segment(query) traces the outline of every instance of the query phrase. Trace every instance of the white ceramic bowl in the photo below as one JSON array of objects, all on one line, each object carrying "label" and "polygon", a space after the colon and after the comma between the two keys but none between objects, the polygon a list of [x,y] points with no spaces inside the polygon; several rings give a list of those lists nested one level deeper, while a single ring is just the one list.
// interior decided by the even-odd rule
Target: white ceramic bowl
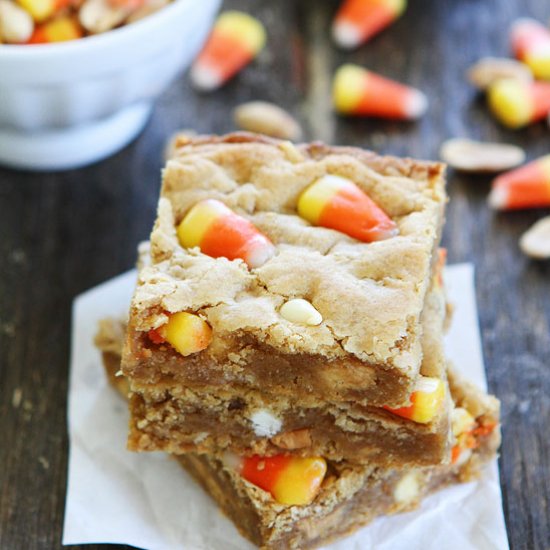
[{"label": "white ceramic bowl", "polygon": [[145,19],[103,34],[65,43],[27,46],[15,45],[0,45],[0,164],[33,170],[53,170],[73,168],[91,163],[114,153],[128,143],[141,131],[149,116],[155,99],[182,69],[188,66],[206,39],[221,0],[176,0],[171,4]]}]

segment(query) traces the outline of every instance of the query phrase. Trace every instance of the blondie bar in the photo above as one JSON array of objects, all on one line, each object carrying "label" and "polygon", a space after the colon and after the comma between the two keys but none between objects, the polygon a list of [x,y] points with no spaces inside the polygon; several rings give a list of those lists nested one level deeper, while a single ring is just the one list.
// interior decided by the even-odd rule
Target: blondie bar
[{"label": "blondie bar", "polygon": [[[446,199],[442,164],[378,156],[360,149],[331,147],[315,144],[299,146],[248,134],[232,134],[224,137],[182,138],[165,169],[156,225],[151,236],[152,265],[141,271],[131,308],[127,343],[121,368],[134,388],[183,387],[213,393],[231,388],[237,398],[244,389],[259,389],[277,399],[284,395],[299,401],[357,402],[370,405],[400,407],[407,403],[417,381],[422,360],[420,320],[436,256]],[[176,321],[196,336],[179,351],[161,334],[178,313]],[[354,233],[356,227],[366,228],[362,234]],[[361,222],[366,208],[368,221]]]},{"label": "blondie bar", "polygon": [[[280,504],[270,492],[249,481],[236,471],[232,461],[223,456],[202,455],[190,453],[176,457],[181,464],[210,494],[222,510],[235,524],[243,535],[266,550],[313,548],[350,533],[379,516],[397,513],[415,508],[425,496],[447,485],[477,479],[484,465],[494,458],[500,442],[499,417],[499,402],[462,379],[450,369],[449,378],[453,402],[453,428],[454,440],[452,464],[402,470],[382,469],[369,464],[359,465],[343,461],[330,461],[318,492],[311,502],[301,506]],[[128,382],[119,370],[122,345],[123,323],[115,320],[104,320],[95,341],[103,352],[104,364],[110,380],[126,398],[130,392]]]}]

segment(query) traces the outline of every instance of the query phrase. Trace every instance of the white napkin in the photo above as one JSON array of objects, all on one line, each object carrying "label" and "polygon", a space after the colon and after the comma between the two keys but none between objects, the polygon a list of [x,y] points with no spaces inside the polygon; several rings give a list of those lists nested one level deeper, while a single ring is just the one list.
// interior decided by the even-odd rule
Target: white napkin
[{"label": "white napkin", "polygon": [[[74,300],[69,398],[69,424],[70,450],[63,544],[106,543],[128,544],[149,550],[237,550],[254,548],[221,513],[211,499],[175,461],[160,453],[129,453],[125,448],[128,417],[125,403],[108,384],[103,374],[100,355],[92,343],[98,320],[108,316],[124,316],[128,308],[137,274],[133,270],[81,294]],[[497,464],[490,466],[480,481],[450,487],[426,499],[418,511],[379,519],[351,536],[329,546],[330,550],[435,550],[501,550],[509,548],[503,516]],[[463,374],[483,388],[486,384],[479,336],[472,265],[463,264],[450,267],[445,272],[449,295],[456,308],[453,324],[446,340],[448,355]]]}]

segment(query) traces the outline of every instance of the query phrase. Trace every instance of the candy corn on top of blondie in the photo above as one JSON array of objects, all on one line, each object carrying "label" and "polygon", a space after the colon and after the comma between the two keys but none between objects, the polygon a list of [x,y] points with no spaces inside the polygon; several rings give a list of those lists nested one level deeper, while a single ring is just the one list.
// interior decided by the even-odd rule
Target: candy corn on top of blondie
[{"label": "candy corn on top of blondie", "polygon": [[395,159],[352,148],[332,148],[319,144],[298,146],[249,134],[234,134],[219,138],[182,138],[175,156],[165,168],[157,221],[151,237],[152,265],[142,270],[132,305],[130,323],[133,329],[149,336],[150,343],[167,342],[184,356],[200,352],[221,360],[247,340],[290,354],[312,354],[329,359],[348,357],[381,365],[413,379],[418,375],[421,358],[419,323],[427,289],[431,281],[446,199],[442,165]]}]

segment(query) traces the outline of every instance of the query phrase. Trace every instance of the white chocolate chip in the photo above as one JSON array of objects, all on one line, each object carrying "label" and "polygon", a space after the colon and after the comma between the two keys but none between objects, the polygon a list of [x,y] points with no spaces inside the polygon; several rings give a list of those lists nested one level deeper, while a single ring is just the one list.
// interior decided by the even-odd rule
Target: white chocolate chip
[{"label": "white chocolate chip", "polygon": [[418,476],[416,472],[410,472],[403,477],[401,479],[396,485],[393,492],[394,500],[398,503],[404,505],[411,503],[418,497],[420,488]]},{"label": "white chocolate chip", "polygon": [[228,451],[221,456],[221,460],[225,468],[235,471],[239,471],[241,467],[242,460],[239,456],[232,452]]},{"label": "white chocolate chip", "polygon": [[303,299],[292,299],[287,302],[281,307],[280,312],[281,316],[288,321],[293,323],[302,324],[313,326],[319,325],[323,320],[322,316],[311,303]]},{"label": "white chocolate chip", "polygon": [[193,439],[193,443],[195,444],[199,444],[203,442],[209,435],[209,433],[207,432],[199,432],[195,438]]},{"label": "white chocolate chip", "polygon": [[241,105],[234,110],[234,118],[236,125],[245,130],[287,140],[298,140],[302,134],[301,128],[297,121],[287,112],[276,105],[267,102],[259,101],[253,101]]},{"label": "white chocolate chip", "polygon": [[250,419],[252,423],[255,434],[260,437],[271,437],[277,434],[281,429],[282,425],[282,421],[267,410],[261,409],[253,413]]},{"label": "white chocolate chip", "polygon": [[525,152],[519,147],[512,145],[498,143],[480,142],[459,138],[454,138],[444,142],[440,150],[440,155],[441,159],[455,169],[467,172],[497,172],[510,169],[519,165],[525,161]]},{"label": "white chocolate chip", "polygon": [[527,255],[536,259],[550,259],[550,215],[540,220],[531,227],[520,239],[520,249]]},{"label": "white chocolate chip", "polygon": [[504,58],[487,57],[480,60],[468,70],[467,76],[470,83],[480,90],[484,90],[497,80],[505,78],[529,82],[533,80],[533,75],[529,68],[524,64],[515,60]]}]

